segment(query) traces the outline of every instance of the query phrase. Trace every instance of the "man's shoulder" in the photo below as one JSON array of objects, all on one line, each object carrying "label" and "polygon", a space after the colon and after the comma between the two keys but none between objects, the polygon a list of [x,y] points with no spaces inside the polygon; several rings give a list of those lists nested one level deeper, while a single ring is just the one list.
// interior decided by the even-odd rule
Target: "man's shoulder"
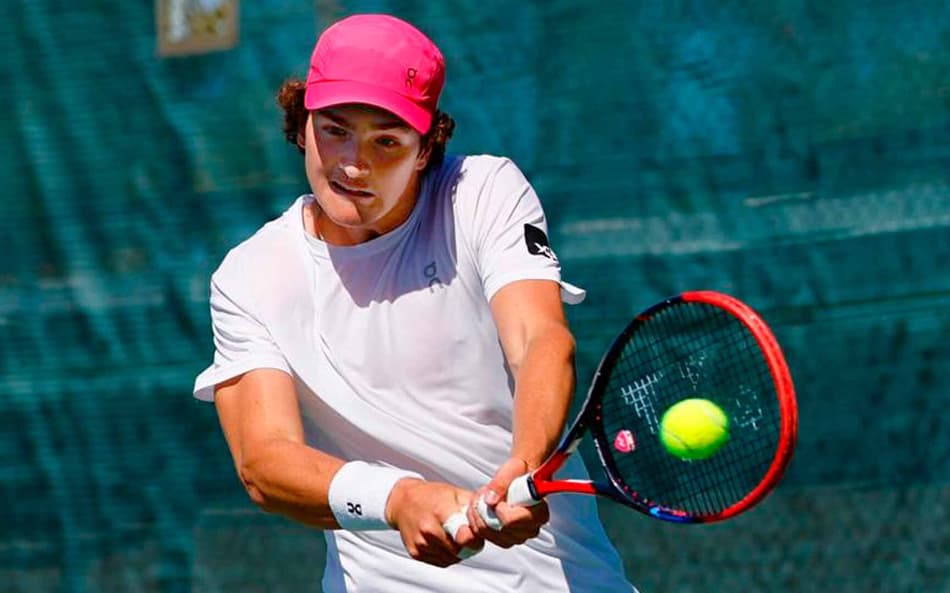
[{"label": "man's shoulder", "polygon": [[447,156],[440,170],[440,178],[437,184],[439,191],[449,194],[456,210],[465,217],[469,218],[486,209],[505,208],[504,204],[510,202],[512,197],[522,194],[530,185],[525,176],[515,162],[507,157],[488,154]]},{"label": "man's shoulder", "polygon": [[[299,199],[280,216],[266,223],[255,232],[230,249],[213,275],[214,281],[226,281],[230,279],[239,279],[241,283],[249,283],[258,280],[265,281],[286,270],[288,263],[295,260],[295,255],[299,250],[298,238],[300,219],[294,214],[300,211]],[[297,227],[292,223],[297,220]]]},{"label": "man's shoulder", "polygon": [[506,186],[509,179],[523,179],[523,175],[518,167],[510,158],[488,154],[464,155],[449,154],[433,174],[434,178],[431,183],[434,192],[452,195],[453,201],[464,200],[479,200],[482,194],[491,192],[499,184]]},{"label": "man's shoulder", "polygon": [[490,177],[503,169],[510,167],[517,168],[513,161],[508,157],[490,154],[473,154],[469,155],[452,155],[446,157],[446,162],[465,177],[475,180],[482,179]]},{"label": "man's shoulder", "polygon": [[511,159],[507,157],[488,154],[450,154],[445,155],[444,160],[436,168],[431,171],[431,175],[441,182],[449,181],[453,183],[466,182],[485,178],[506,167],[516,167]]}]

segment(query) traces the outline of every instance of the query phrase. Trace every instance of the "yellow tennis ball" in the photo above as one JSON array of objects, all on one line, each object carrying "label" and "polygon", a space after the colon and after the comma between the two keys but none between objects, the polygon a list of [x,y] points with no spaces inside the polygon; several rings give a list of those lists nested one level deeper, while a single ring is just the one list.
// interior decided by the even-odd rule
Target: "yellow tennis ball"
[{"label": "yellow tennis ball", "polygon": [[683,399],[672,406],[664,413],[660,423],[660,440],[668,452],[682,460],[702,460],[714,455],[729,438],[729,419],[722,409],[710,400],[699,398]]}]

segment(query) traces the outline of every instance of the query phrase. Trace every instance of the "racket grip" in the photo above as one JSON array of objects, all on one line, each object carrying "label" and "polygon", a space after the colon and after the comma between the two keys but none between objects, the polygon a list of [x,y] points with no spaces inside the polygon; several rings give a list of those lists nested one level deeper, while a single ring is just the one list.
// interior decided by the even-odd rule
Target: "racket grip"
[{"label": "racket grip", "polygon": [[[467,511],[467,507],[463,507],[448,517],[443,524],[443,528],[448,535],[454,540],[461,527],[468,525]],[[484,548],[484,543],[479,548],[475,549],[467,547],[462,547],[457,556],[463,560],[471,557],[480,552]]]},{"label": "racket grip", "polygon": [[533,506],[541,502],[541,499],[534,496],[531,480],[531,474],[525,474],[514,479],[510,484],[507,493],[506,499],[509,504],[519,506]]},{"label": "racket grip", "polygon": [[[510,484],[507,492],[506,499],[508,504],[520,506],[533,506],[539,503],[542,499],[536,498],[532,493],[531,480],[530,474],[525,474],[514,479]],[[483,497],[480,497],[476,504],[476,509],[482,518],[489,527],[497,531],[502,529],[502,524],[492,508],[488,506]]]}]

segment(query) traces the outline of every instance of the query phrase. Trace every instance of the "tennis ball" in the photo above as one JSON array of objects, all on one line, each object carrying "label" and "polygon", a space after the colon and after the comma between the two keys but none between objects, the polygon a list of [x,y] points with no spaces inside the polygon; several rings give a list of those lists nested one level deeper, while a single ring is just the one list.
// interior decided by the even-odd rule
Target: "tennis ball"
[{"label": "tennis ball", "polygon": [[664,413],[660,423],[660,440],[668,452],[682,460],[702,460],[714,455],[729,438],[729,419],[722,409],[710,400],[699,398],[683,399],[672,406]]}]

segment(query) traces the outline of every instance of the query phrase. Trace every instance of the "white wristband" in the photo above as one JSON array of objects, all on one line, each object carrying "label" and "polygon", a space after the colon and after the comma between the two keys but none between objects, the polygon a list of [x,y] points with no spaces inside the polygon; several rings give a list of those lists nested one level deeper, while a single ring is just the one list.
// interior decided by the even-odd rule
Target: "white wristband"
[{"label": "white wristband", "polygon": [[386,504],[391,491],[397,481],[403,478],[423,478],[419,474],[399,469],[373,465],[360,461],[352,461],[343,465],[333,477],[329,486],[328,497],[331,510],[342,529],[358,531],[391,529],[385,518]]}]

